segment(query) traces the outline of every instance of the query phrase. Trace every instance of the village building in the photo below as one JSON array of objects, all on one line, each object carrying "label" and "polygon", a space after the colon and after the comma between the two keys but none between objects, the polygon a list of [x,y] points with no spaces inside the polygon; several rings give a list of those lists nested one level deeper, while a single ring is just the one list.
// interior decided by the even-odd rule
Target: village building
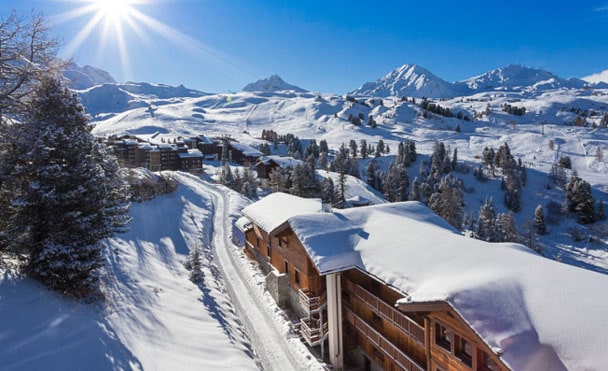
[{"label": "village building", "polygon": [[281,169],[294,168],[298,164],[303,164],[302,160],[298,160],[291,157],[287,157],[268,155],[270,156],[260,156],[255,166],[257,172],[259,183],[261,188],[270,188],[270,175],[273,170],[277,169]]},{"label": "village building", "polygon": [[108,144],[113,151],[121,165],[127,167],[143,167],[153,171],[170,170],[177,170],[198,173],[202,171],[203,159],[203,155],[200,150],[190,148],[185,141],[177,141],[174,143],[154,143],[146,142],[131,138],[125,139],[114,139],[109,141]]},{"label": "village building", "polygon": [[320,348],[334,369],[401,370],[535,370],[602,369],[608,362],[608,354],[605,350],[608,324],[608,276],[542,258],[524,246],[510,243],[494,244],[465,237],[420,202],[403,202],[324,212],[320,199],[305,199],[282,193],[274,193],[243,209],[243,216],[236,224],[244,232],[245,252],[258,260],[266,274],[266,287],[280,306],[287,308],[299,318],[299,330],[305,343]]}]

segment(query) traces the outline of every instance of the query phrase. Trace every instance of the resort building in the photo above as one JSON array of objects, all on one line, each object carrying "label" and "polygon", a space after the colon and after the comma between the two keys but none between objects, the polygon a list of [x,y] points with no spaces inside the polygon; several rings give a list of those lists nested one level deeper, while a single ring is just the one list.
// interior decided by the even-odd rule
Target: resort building
[{"label": "resort building", "polygon": [[319,349],[335,370],[359,369],[372,370],[601,370],[608,364],[608,354],[605,350],[608,325],[608,276],[545,259],[522,245],[509,243],[493,244],[465,237],[420,202],[406,202],[367,206],[342,210],[324,211],[320,199],[305,199],[282,193],[274,193],[243,209],[243,216],[237,223],[245,235],[245,248],[249,255],[257,259],[266,273],[266,287],[280,306],[299,318],[298,330],[306,343]]}]

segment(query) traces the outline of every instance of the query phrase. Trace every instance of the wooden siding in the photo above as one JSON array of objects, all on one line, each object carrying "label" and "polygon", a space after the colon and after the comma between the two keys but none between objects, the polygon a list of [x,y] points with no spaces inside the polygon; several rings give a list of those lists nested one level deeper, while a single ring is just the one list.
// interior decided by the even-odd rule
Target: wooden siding
[{"label": "wooden siding", "polygon": [[[367,326],[382,337],[382,341],[375,339],[373,332],[365,332],[366,336],[370,337],[370,341],[375,344],[385,346],[383,352],[393,348],[404,354],[417,364],[425,367],[427,358],[425,348],[426,339],[425,328],[409,317],[362,286],[350,280],[349,275],[361,278],[358,274],[348,271],[343,274],[342,279],[344,310],[348,310]],[[357,323],[352,323],[356,328]],[[411,369],[408,365],[405,369]]]},{"label": "wooden siding", "polygon": [[[461,320],[459,316],[451,310],[443,312],[433,312],[428,315],[430,324],[429,328],[430,350],[431,365],[433,370],[437,367],[453,370],[489,370],[481,365],[481,359],[484,353],[498,366],[495,370],[506,371],[508,370],[501,361],[489,348],[486,344],[482,342],[469,326]],[[449,350],[437,342],[437,325],[444,326],[448,331],[450,339]],[[466,359],[458,349],[457,338],[461,338],[465,340],[469,343],[471,356],[469,365],[464,359]]]},{"label": "wooden siding", "polygon": [[[257,225],[253,224],[253,233],[246,234],[246,239],[254,248],[258,249],[260,254],[280,273],[288,273],[290,281],[290,286],[296,290],[303,289],[308,289],[318,295],[320,295],[325,292],[325,277],[321,277],[309,257],[303,246],[289,227],[273,236],[271,236]],[[296,271],[298,272],[299,284],[296,281]],[[257,246],[259,238],[259,249]],[[285,264],[287,262],[287,272]]]}]

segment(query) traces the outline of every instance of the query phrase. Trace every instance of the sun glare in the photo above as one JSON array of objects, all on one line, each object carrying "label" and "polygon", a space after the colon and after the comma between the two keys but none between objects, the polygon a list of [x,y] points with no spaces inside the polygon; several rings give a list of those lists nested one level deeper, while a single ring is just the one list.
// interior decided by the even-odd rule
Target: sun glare
[{"label": "sun glare", "polygon": [[199,40],[187,35],[168,25],[146,14],[141,8],[160,2],[159,0],[54,0],[82,4],[55,17],[55,23],[63,23],[78,19],[88,19],[82,28],[69,41],[62,52],[69,58],[76,55],[82,45],[97,37],[99,58],[103,55],[115,53],[119,56],[123,72],[128,77],[131,73],[131,65],[129,55],[132,50],[127,43],[135,37],[140,40],[141,44],[152,50],[158,46],[155,37],[170,41],[177,48],[187,52],[214,67],[219,71],[230,76],[236,75],[245,76],[244,71],[229,57],[218,51],[211,48]]},{"label": "sun glare", "polygon": [[131,4],[132,6],[133,1],[125,0],[95,0],[94,2],[101,16],[106,19],[114,21],[122,18],[128,16],[132,9]]}]

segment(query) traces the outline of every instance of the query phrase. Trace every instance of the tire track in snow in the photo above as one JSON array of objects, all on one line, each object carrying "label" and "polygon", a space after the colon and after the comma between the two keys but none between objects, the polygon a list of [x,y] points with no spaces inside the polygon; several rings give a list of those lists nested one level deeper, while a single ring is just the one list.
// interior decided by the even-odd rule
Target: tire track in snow
[{"label": "tire track in snow", "polygon": [[242,276],[234,254],[228,250],[234,245],[230,241],[227,231],[231,231],[231,222],[229,214],[229,201],[227,195],[211,185],[202,183],[203,187],[207,189],[214,206],[214,228],[213,243],[214,257],[217,262],[217,266],[223,275],[226,288],[232,300],[240,319],[247,330],[248,335],[264,369],[281,371],[288,370],[308,369],[310,365],[306,364],[306,360],[296,360],[290,347],[287,343],[286,335],[281,333],[271,318],[272,313],[267,313],[261,294],[256,287],[252,287],[252,283]]}]

